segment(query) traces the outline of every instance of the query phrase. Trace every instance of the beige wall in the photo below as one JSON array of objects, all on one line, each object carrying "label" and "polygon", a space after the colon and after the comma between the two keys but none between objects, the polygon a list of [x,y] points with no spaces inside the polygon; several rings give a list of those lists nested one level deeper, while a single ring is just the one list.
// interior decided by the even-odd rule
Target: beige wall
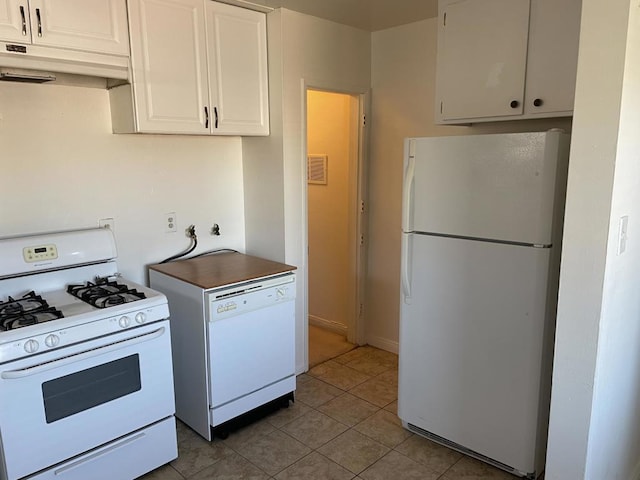
[{"label": "beige wall", "polygon": [[265,137],[242,137],[246,245],[247,253],[281,262],[285,260],[284,198],[283,119],[283,76],[282,15],[279,9],[267,15],[269,91],[269,107],[270,135]]},{"label": "beige wall", "polygon": [[[96,227],[100,218],[114,217],[120,269],[123,275],[140,282],[146,279],[146,264],[153,263],[184,250],[190,245],[183,231],[191,224],[195,224],[199,240],[198,252],[223,246],[244,250],[244,223],[240,139],[232,138],[112,134],[108,94],[107,90],[76,86],[20,84],[0,81],[0,164],[2,175],[0,194],[0,236],[16,235],[47,231]],[[176,233],[165,233],[164,215],[176,211],[178,223]],[[220,237],[210,236],[209,231],[213,223],[219,223],[222,233]]]},{"label": "beige wall", "polygon": [[305,86],[352,93],[366,92],[370,85],[370,36],[368,32],[283,9],[283,116],[284,160],[285,260],[300,267],[299,285],[301,295],[296,300],[296,317],[299,322],[297,331],[298,359],[304,358],[307,339],[306,317],[309,312],[305,304],[307,267],[306,198],[306,135],[304,93]]},{"label": "beige wall", "polygon": [[[370,34],[365,31],[284,9],[278,9],[268,15],[269,38],[270,102],[272,112],[270,125],[274,138],[243,140],[245,189],[252,189],[245,196],[247,220],[247,251],[257,252],[298,267],[296,309],[296,369],[299,374],[307,369],[306,347],[307,343],[307,217],[306,170],[306,87],[358,94],[367,92],[370,85]],[[277,243],[284,237],[284,258],[280,258],[282,244]]]},{"label": "beige wall", "polygon": [[[637,0],[614,0],[604,4],[597,0],[583,0],[583,9],[575,111],[570,163],[557,325],[556,345],[546,478],[550,480],[581,479],[639,479],[640,475],[640,238],[640,51],[640,11]],[[622,216],[628,216],[628,240],[625,253],[618,254],[619,221]]]},{"label": "beige wall", "polygon": [[351,167],[352,142],[358,139],[351,137],[352,99],[349,95],[309,90],[307,96],[307,150],[309,154],[328,155],[327,185],[309,183],[307,187],[308,197],[309,293],[309,320],[317,325],[333,329],[345,334],[350,313],[348,294],[353,292],[348,286],[350,270],[349,247],[349,222]]},{"label": "beige wall", "polygon": [[367,343],[392,351],[397,351],[400,292],[400,245],[403,138],[413,136],[460,135],[474,133],[491,133],[547,130],[556,127],[571,131],[570,119],[559,119],[479,124],[468,127],[434,125],[434,114],[437,20],[431,19],[372,33],[372,101],[369,170],[369,253],[366,309]]}]

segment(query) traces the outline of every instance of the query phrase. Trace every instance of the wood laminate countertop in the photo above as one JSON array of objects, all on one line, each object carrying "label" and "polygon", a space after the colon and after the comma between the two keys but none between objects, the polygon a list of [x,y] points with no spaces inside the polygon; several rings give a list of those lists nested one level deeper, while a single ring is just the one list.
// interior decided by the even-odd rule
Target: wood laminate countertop
[{"label": "wood laminate countertop", "polygon": [[148,268],[205,289],[209,289],[295,270],[297,267],[252,256],[233,252],[208,255],[190,259],[152,265]]}]

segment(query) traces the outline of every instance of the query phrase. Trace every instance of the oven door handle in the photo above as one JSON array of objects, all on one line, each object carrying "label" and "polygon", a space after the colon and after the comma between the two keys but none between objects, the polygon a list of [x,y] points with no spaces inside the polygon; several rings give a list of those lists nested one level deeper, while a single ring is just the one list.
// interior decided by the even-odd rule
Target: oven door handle
[{"label": "oven door handle", "polygon": [[161,336],[165,333],[165,326],[148,333],[93,349],[63,357],[59,359],[34,365],[20,370],[3,371],[0,375],[2,379],[18,379],[28,377],[76,362],[101,355],[127,347],[153,340]]}]

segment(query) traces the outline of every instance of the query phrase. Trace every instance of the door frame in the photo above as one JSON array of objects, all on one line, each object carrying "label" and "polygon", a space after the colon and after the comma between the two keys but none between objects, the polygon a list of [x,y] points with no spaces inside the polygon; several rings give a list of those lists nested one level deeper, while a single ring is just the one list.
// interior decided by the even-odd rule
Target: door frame
[{"label": "door frame", "polygon": [[349,309],[351,313],[347,322],[347,340],[358,345],[365,345],[365,285],[367,262],[367,179],[367,164],[368,142],[367,115],[370,103],[370,93],[339,90],[322,85],[308,82],[303,79],[302,84],[302,165],[304,187],[303,192],[303,241],[307,251],[306,266],[306,276],[304,296],[304,337],[305,341],[304,362],[308,371],[309,296],[309,263],[308,206],[307,163],[307,117],[308,113],[307,94],[309,90],[348,95],[357,101],[356,131],[350,134],[357,134],[357,151],[355,165],[350,161],[350,175],[355,181],[349,181],[349,249],[350,269],[356,282],[350,286],[349,301]]}]

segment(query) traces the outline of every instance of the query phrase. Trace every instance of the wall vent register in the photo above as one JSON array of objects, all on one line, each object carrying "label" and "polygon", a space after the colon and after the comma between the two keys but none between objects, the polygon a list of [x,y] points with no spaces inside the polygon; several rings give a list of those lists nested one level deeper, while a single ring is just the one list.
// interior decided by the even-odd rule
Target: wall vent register
[{"label": "wall vent register", "polygon": [[328,182],[328,176],[327,167],[328,159],[327,155],[308,155],[307,169],[308,171],[308,183],[313,184],[326,185]]}]

